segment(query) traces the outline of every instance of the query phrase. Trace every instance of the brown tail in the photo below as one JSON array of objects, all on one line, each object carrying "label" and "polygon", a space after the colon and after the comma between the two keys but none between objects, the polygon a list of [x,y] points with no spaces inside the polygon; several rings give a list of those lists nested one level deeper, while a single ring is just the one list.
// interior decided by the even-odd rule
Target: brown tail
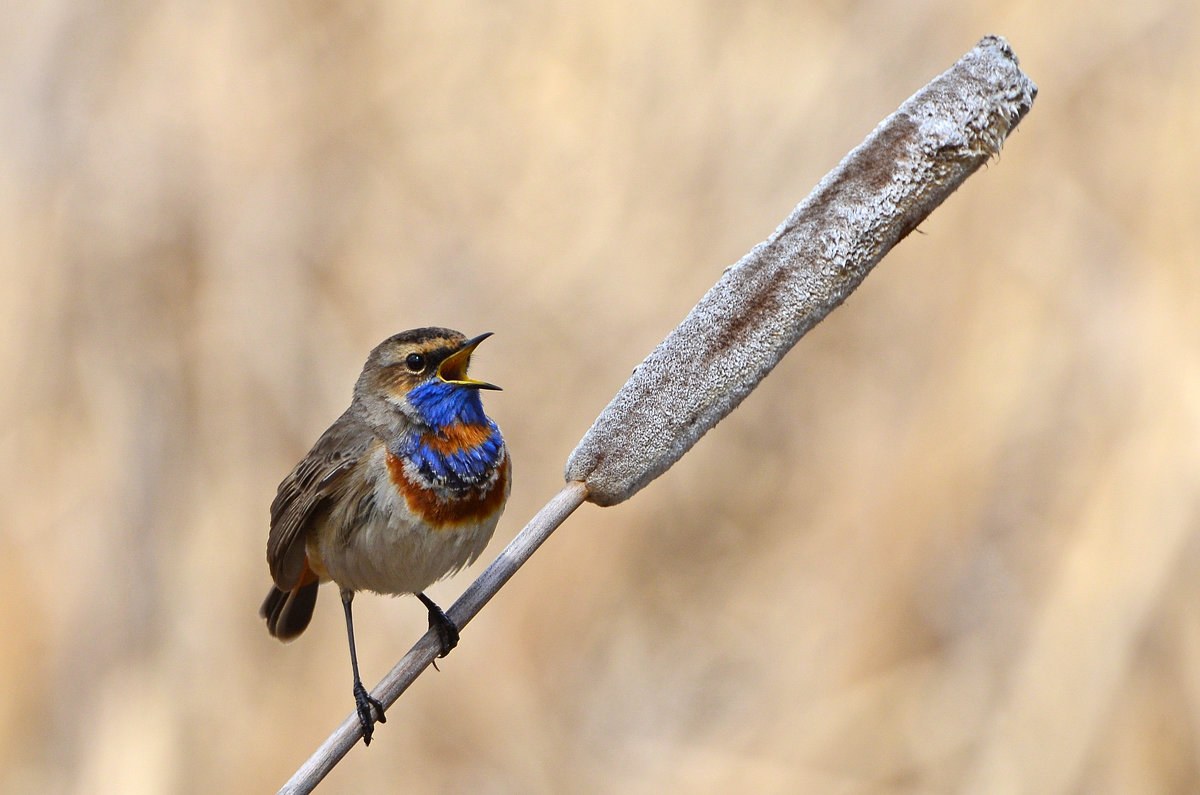
[{"label": "brown tail", "polygon": [[269,633],[282,641],[289,641],[301,634],[309,625],[315,605],[320,580],[307,567],[297,586],[288,592],[273,586],[260,607],[260,616],[266,619]]}]

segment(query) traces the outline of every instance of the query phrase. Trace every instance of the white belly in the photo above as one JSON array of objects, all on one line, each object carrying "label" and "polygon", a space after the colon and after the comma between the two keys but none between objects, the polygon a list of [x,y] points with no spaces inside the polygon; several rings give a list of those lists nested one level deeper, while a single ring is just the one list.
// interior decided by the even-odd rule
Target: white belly
[{"label": "white belly", "polygon": [[322,559],[331,578],[341,586],[355,590],[368,590],[384,594],[420,593],[433,583],[475,561],[490,541],[496,522],[462,524],[446,530],[434,530],[420,522],[407,525],[395,522],[376,521],[357,528],[355,543],[346,549],[322,551]]},{"label": "white belly", "polygon": [[450,575],[476,560],[490,541],[499,518],[499,512],[483,521],[468,521],[442,529],[435,529],[412,512],[384,476],[378,483],[374,496],[379,508],[372,514],[372,518],[353,529],[351,542],[342,544],[335,533],[315,533],[310,536],[310,556],[319,560],[330,578],[341,587],[353,590],[368,590],[383,594],[402,594],[419,593],[438,580]]}]

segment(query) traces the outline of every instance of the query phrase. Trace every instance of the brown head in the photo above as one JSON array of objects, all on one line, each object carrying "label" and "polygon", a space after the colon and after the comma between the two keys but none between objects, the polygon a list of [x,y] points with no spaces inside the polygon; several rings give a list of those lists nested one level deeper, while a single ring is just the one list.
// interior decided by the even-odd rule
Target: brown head
[{"label": "brown head", "polygon": [[467,370],[473,351],[491,332],[469,339],[458,331],[437,327],[425,327],[398,333],[379,344],[369,355],[354,390],[354,400],[370,424],[380,428],[392,428],[398,418],[421,425],[438,425],[441,418],[433,405],[442,403],[442,396],[485,389],[498,390],[496,385],[468,378]]}]

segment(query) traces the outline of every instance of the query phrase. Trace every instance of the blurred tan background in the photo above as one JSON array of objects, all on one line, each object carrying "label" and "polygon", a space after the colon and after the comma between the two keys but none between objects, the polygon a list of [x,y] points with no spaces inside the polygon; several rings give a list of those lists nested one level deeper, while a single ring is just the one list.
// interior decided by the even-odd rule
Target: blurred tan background
[{"label": "blurred tan background", "polygon": [[[1039,792],[1198,792],[1200,774],[1200,6],[1187,0],[1121,2],[621,3],[66,3],[10,3],[0,14],[0,472],[0,790],[8,792],[266,792],[275,790],[353,708],[342,617],[333,588],[323,589],[312,629],[288,647],[269,638],[255,611],[266,589],[267,509],[279,480],[345,406],[367,350],[390,333],[427,323],[496,334],[476,355],[473,372],[506,388],[486,397],[517,462],[514,496],[484,562],[430,593],[448,605],[560,484],[564,457],[628,374],[728,266],[769,233],[820,177],[897,105],[991,32],[1006,35],[1042,93],[1006,148],[888,257],[849,302],[811,333],[747,402],[669,473],[622,507],[580,509],[466,631],[460,648],[391,709],[370,750],[358,745],[322,785],[327,792]],[[363,597],[356,604],[363,677],[373,686],[426,627],[416,600]]]}]

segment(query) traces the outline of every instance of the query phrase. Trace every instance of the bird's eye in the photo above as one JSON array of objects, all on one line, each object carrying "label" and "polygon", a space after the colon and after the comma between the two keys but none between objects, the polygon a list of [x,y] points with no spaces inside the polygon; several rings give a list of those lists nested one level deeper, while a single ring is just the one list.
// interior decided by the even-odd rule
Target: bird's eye
[{"label": "bird's eye", "polygon": [[423,355],[416,353],[410,353],[405,360],[405,367],[411,372],[418,373],[424,370],[426,362]]}]

